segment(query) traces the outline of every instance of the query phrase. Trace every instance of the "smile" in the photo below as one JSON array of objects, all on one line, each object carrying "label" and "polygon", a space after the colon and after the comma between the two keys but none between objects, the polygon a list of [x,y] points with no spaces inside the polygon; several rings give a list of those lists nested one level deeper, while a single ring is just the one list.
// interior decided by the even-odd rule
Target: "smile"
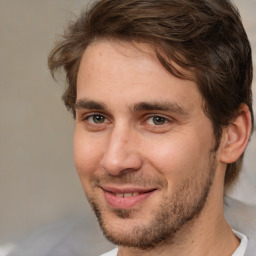
[{"label": "smile", "polygon": [[113,208],[122,209],[126,209],[134,207],[142,203],[156,191],[156,189],[126,189],[126,191],[120,189],[114,188],[102,188],[104,193],[105,199],[108,205]]},{"label": "smile", "polygon": [[120,193],[116,193],[115,196],[118,197],[127,197],[125,198],[130,197],[131,197],[139,195],[139,193],[138,192],[135,192],[131,193],[123,193],[125,194]]}]

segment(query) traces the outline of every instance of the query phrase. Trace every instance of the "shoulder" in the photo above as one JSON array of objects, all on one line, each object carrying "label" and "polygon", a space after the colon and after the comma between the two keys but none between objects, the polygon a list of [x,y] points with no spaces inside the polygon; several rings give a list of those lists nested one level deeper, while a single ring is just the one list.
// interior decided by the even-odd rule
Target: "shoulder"
[{"label": "shoulder", "polygon": [[17,244],[13,251],[12,250],[8,256],[62,256],[83,256],[81,255],[91,256],[100,255],[102,252],[113,249],[113,245],[106,241],[98,227],[97,223],[87,215],[86,217],[79,218],[79,217],[57,221],[46,226],[30,234]]},{"label": "shoulder", "polygon": [[247,252],[255,252],[256,248],[256,206],[249,205],[237,200],[227,197],[225,197],[224,202],[224,208],[225,216],[228,222],[233,229],[238,231],[238,232],[242,233],[248,237],[248,243]]},{"label": "shoulder", "polygon": [[118,248],[115,248],[115,249],[109,252],[105,253],[99,256],[117,256]]}]

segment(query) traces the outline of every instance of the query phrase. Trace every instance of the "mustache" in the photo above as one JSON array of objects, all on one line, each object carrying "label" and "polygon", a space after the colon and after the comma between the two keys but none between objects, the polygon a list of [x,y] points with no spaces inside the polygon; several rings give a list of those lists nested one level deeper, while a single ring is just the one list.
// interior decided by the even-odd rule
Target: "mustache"
[{"label": "mustache", "polygon": [[146,175],[142,173],[136,172],[137,173],[133,172],[129,173],[121,173],[117,176],[106,173],[99,175],[93,175],[90,179],[90,183],[92,187],[97,187],[102,186],[108,184],[113,184],[122,185],[129,184],[131,185],[145,187],[145,188],[150,187],[148,188],[155,187],[161,188],[167,186],[167,182],[165,178],[164,178],[159,175],[153,177],[151,176]]}]

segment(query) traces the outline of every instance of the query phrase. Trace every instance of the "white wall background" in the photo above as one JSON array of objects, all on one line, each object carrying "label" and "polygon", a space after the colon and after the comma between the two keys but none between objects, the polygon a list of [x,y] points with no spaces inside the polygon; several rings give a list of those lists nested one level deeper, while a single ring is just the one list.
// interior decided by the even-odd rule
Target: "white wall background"
[{"label": "white wall background", "polygon": [[[46,0],[42,1],[28,0],[0,0],[0,138],[0,245],[9,242],[14,242],[23,237],[30,232],[43,226],[48,223],[62,218],[85,214],[92,218],[81,187],[73,165],[72,146],[73,121],[71,114],[67,112],[60,99],[63,89],[61,81],[57,84],[52,79],[47,69],[47,56],[57,35],[62,33],[66,21],[71,18],[74,13],[78,13],[81,7],[85,5],[87,1],[77,0]],[[238,184],[230,193],[235,197],[256,205],[256,169],[255,165],[256,149],[256,134],[255,134],[248,149],[244,170]],[[254,61],[256,64],[256,0],[236,0],[254,49]],[[254,80],[254,95],[256,85]]]},{"label": "white wall background", "polygon": [[56,84],[51,77],[47,68],[47,56],[57,35],[61,33],[66,22],[86,2],[79,0],[46,0],[42,1],[28,0],[0,0],[0,114],[1,118],[0,149],[0,244],[9,241],[14,241],[30,231],[62,217],[68,217],[81,212],[86,212],[88,207],[73,165],[72,146],[73,120],[71,114],[67,112],[60,99],[63,89],[62,83]]}]

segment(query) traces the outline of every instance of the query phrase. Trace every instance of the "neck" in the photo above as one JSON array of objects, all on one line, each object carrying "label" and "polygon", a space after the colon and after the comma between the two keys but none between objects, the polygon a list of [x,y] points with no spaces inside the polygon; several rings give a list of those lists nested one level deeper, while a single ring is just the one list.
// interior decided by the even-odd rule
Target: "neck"
[{"label": "neck", "polygon": [[[135,248],[120,247],[119,250],[118,256],[153,256],[157,255],[162,256],[202,256],[208,256],[219,255],[228,256],[233,254],[233,253],[239,245],[239,241],[226,221],[224,217],[223,200],[223,193],[219,193],[217,196],[210,193],[205,206],[200,215],[185,226],[173,237],[171,241],[165,241],[157,247],[146,250],[142,250]],[[215,187],[210,191],[216,191]]]}]

